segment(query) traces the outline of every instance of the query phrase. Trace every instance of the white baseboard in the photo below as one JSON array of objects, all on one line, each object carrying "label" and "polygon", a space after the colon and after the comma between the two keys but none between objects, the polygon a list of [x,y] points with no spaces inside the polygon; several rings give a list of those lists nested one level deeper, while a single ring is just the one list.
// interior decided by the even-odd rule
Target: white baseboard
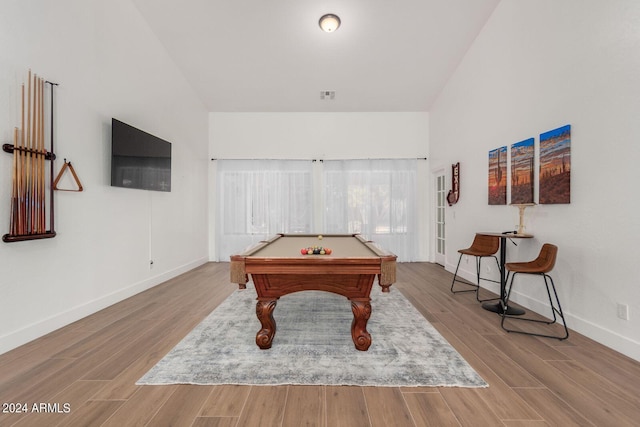
[{"label": "white baseboard", "polygon": [[132,285],[109,294],[38,321],[0,337],[0,355],[67,325],[121,301],[160,284],[172,278],[198,267],[209,260],[202,258],[136,283]]},{"label": "white baseboard", "polygon": [[[623,336],[613,331],[609,330],[580,317],[576,316],[569,312],[564,311],[564,315],[569,329],[576,332],[637,361],[640,361],[640,343]],[[518,292],[515,288],[510,299],[529,310],[546,316],[551,314],[548,301],[540,301],[529,297]],[[464,259],[458,272],[458,276],[473,283],[476,282],[476,271],[470,272],[463,269]],[[497,294],[499,293],[499,285],[481,280],[481,287]],[[453,274],[455,271],[456,265],[447,264],[445,269]]]},{"label": "white baseboard", "polygon": [[[564,315],[569,329],[576,332],[631,358],[640,362],[640,343],[634,341],[615,332],[602,327],[569,312],[563,309]],[[532,311],[548,317],[552,316],[548,300],[542,301],[534,299],[519,293],[514,289],[511,299],[518,304]]]}]

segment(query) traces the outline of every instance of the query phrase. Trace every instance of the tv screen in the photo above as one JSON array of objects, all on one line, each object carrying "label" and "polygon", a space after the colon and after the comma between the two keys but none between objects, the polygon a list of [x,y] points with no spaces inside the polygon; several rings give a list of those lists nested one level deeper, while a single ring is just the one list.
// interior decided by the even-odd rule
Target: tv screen
[{"label": "tv screen", "polygon": [[136,128],[113,118],[112,125],[111,186],[169,192],[171,191],[171,143]]}]

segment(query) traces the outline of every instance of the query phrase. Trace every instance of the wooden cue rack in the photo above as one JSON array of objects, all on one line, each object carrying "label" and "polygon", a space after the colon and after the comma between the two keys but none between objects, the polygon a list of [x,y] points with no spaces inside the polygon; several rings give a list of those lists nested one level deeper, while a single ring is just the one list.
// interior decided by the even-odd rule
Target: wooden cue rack
[{"label": "wooden cue rack", "polygon": [[[21,110],[21,127],[14,129],[14,144],[3,144],[2,150],[13,155],[12,195],[10,217],[10,231],[1,238],[6,243],[51,238],[56,237],[54,217],[54,167],[53,162],[56,157],[53,151],[54,145],[54,87],[58,84],[43,80],[29,70],[25,101],[25,84],[21,88],[22,101]],[[50,152],[45,149],[44,85],[50,85]],[[47,230],[46,211],[47,192],[45,160],[49,161],[49,230]]]}]

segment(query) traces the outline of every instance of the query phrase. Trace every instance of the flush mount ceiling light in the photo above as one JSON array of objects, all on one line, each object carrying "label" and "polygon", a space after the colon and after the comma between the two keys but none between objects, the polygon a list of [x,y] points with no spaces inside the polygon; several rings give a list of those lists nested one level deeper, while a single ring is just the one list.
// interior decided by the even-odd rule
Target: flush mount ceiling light
[{"label": "flush mount ceiling light", "polygon": [[341,23],[340,19],[337,15],[331,14],[326,14],[321,17],[319,21],[319,25],[322,30],[326,32],[333,32],[338,29]]}]

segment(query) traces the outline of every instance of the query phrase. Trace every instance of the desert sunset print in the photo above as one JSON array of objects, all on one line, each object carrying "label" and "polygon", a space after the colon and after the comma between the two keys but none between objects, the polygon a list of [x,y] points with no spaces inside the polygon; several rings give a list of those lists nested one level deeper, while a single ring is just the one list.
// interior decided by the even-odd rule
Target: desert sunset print
[{"label": "desert sunset print", "polygon": [[570,183],[571,161],[571,126],[567,125],[544,133],[540,135],[540,161],[539,190],[539,200],[540,204],[566,204],[570,203]]},{"label": "desert sunset print", "polygon": [[489,166],[488,170],[489,174],[488,181],[488,205],[506,205],[507,161],[507,147],[506,146],[489,151]]},{"label": "desert sunset print", "polygon": [[534,195],[534,137],[512,145],[511,150],[511,203],[516,204],[533,203]]}]

